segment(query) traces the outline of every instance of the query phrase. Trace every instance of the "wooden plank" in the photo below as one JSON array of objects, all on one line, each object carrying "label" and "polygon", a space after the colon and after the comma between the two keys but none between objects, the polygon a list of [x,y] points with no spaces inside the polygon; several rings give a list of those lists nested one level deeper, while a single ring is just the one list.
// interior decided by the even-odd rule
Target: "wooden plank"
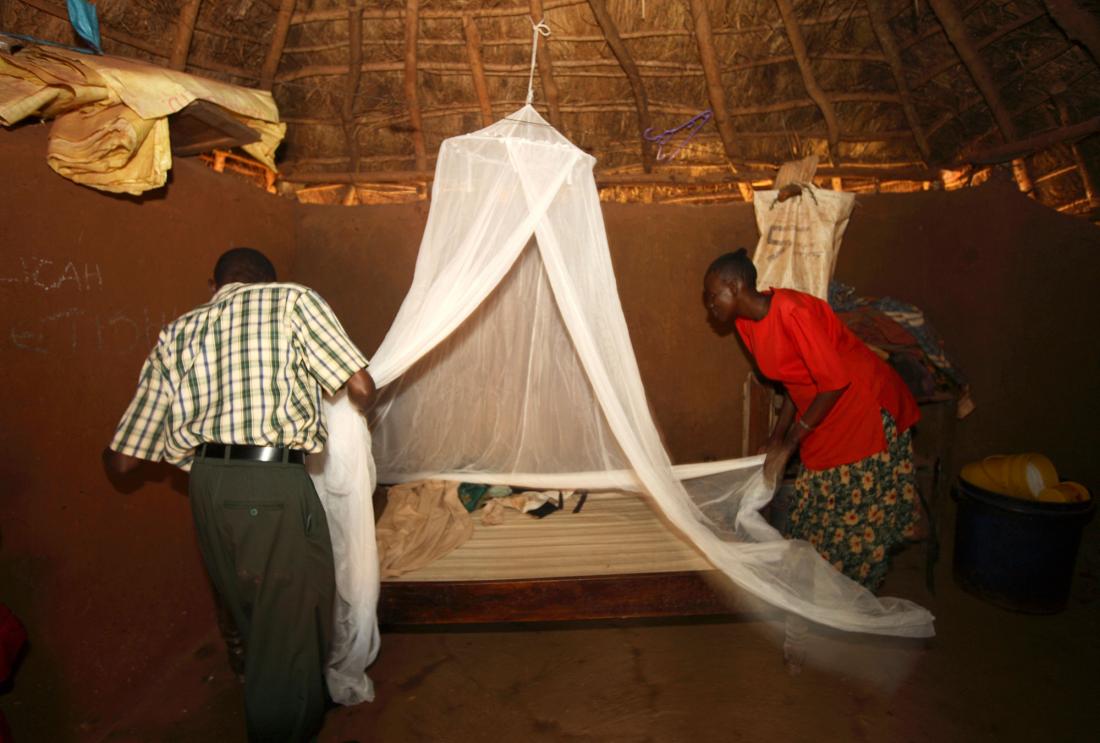
[{"label": "wooden plank", "polygon": [[384,625],[456,624],[503,622],[568,621],[685,616],[708,616],[727,615],[740,611],[724,587],[732,584],[718,571],[557,578],[523,581],[406,582],[383,581],[378,607],[379,622]]},{"label": "wooden plank", "polygon": [[651,142],[645,137],[645,132],[651,127],[646,92],[636,64],[620,36],[616,25],[610,15],[603,0],[589,0],[589,5],[613,53],[620,64],[630,83],[636,106],[641,146],[643,169],[647,173],[652,171],[654,159]]},{"label": "wooden plank", "polygon": [[172,153],[178,156],[188,156],[210,151],[214,149],[226,149],[260,141],[260,134],[240,122],[222,108],[204,101],[196,100],[178,112],[169,116],[171,147]]},{"label": "wooden plank", "polygon": [[270,90],[272,86],[288,33],[292,15],[296,4],[296,0],[281,0],[276,17],[271,43],[265,56],[260,75],[260,87],[266,90]]}]

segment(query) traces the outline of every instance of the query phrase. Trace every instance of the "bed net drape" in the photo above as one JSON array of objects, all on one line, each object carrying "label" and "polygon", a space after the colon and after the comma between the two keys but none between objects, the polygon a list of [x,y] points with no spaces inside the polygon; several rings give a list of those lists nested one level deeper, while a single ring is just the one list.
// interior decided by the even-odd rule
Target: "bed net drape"
[{"label": "bed net drape", "polygon": [[915,637],[932,635],[932,615],[911,601],[877,597],[832,569],[806,542],[784,540],[757,512],[773,494],[761,475],[762,457],[674,467],[663,447],[649,409],[618,296],[590,157],[549,126],[530,105],[482,130],[446,140],[439,152],[430,211],[410,290],[369,367],[381,393],[369,426],[342,396],[327,404],[329,441],[324,455],[311,464],[331,522],[339,592],[335,645],[327,677],[334,700],[347,704],[373,697],[365,669],[377,653],[379,640],[375,612],[379,587],[371,497],[376,478],[391,483],[427,477],[564,489],[620,489],[637,491],[737,586],[778,608],[841,630]]}]

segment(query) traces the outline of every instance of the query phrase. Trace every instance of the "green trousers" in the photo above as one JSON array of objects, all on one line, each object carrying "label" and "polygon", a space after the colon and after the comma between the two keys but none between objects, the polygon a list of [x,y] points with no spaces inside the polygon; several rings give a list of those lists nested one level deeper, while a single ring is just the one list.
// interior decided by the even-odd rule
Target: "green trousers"
[{"label": "green trousers", "polygon": [[308,473],[302,465],[197,458],[190,474],[190,497],[199,546],[213,585],[238,626],[245,646],[245,710],[250,742],[309,740],[321,728],[326,702],[323,672],[330,648],[335,581],[331,542],[325,514]]}]

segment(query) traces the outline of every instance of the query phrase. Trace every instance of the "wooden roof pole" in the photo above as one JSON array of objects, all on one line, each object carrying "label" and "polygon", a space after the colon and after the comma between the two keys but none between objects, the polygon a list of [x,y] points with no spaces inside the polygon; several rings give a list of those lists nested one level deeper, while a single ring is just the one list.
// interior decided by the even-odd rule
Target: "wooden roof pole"
[{"label": "wooden roof pole", "polygon": [[821,112],[825,120],[828,133],[830,152],[833,158],[838,156],[839,126],[835,112],[830,101],[818,84],[812,70],[806,45],[792,5],[791,0],[774,0],[779,10],[807,92]]},{"label": "wooden roof pole", "polygon": [[[994,80],[991,70],[975,48],[965,25],[964,18],[952,0],[929,0],[930,5],[938,18],[949,40],[956,50],[988,105],[1005,140],[1011,142],[1018,140],[1018,132],[1007,108],[1004,104]],[[1021,191],[1032,194],[1033,188],[1026,164],[1021,158],[1013,162],[1014,175]]]},{"label": "wooden roof pole", "polygon": [[494,120],[480,47],[480,37],[474,17],[468,13],[463,15],[462,20],[466,43],[467,53],[473,79],[473,83],[478,100],[483,126],[490,126]]},{"label": "wooden roof pole", "polygon": [[975,150],[962,156],[963,161],[977,164],[991,164],[1002,163],[1012,159],[1017,159],[1061,143],[1075,141],[1100,131],[1100,115],[1074,124],[1045,131],[1020,140],[1015,140],[981,150]]},{"label": "wooden roof pole", "polygon": [[404,91],[409,112],[417,170],[425,170],[427,166],[426,148],[423,134],[421,113],[417,92],[417,49],[419,0],[406,0],[405,29]]},{"label": "wooden roof pole", "polygon": [[358,0],[348,0],[349,46],[349,65],[341,111],[342,122],[348,150],[351,172],[359,171],[359,159],[358,126],[355,120],[354,104],[359,88],[361,76],[362,52],[362,6]]},{"label": "wooden roof pole", "polygon": [[[736,173],[738,169],[733,163],[738,159],[735,144],[735,134],[725,99],[725,95],[714,45],[709,13],[704,0],[688,0],[692,17],[699,55],[705,78],[709,102],[726,158],[731,169]],[[738,184],[743,199],[747,202],[753,202],[753,190],[750,184],[739,179]]]},{"label": "wooden roof pole", "polygon": [[908,84],[905,77],[904,67],[896,39],[891,29],[886,11],[878,0],[864,0],[875,35],[892,71],[905,117],[912,132],[916,144],[925,163],[929,163],[931,159],[931,151],[912,100]]},{"label": "wooden roof pole", "polygon": [[1096,63],[1100,65],[1100,24],[1095,15],[1082,9],[1072,0],[1043,0],[1049,13],[1059,27],[1069,38],[1085,47]]},{"label": "wooden roof pole", "polygon": [[286,40],[296,0],[281,0],[277,14],[270,47],[266,53],[260,75],[260,88],[270,90],[272,86]]},{"label": "wooden roof pole", "polygon": [[619,62],[630,83],[637,108],[638,123],[641,142],[641,149],[644,173],[652,172],[654,162],[652,144],[643,134],[651,127],[646,92],[636,64],[620,36],[617,28],[603,0],[588,0],[589,5],[613,53]]},{"label": "wooden roof pole", "polygon": [[[743,182],[747,180],[774,180],[777,174],[775,170],[743,169],[738,174],[716,173],[704,176],[687,176],[676,172],[638,173],[621,174],[596,171],[595,178],[598,186],[611,185],[676,184],[683,185],[728,183],[734,181]],[[383,171],[351,173],[347,172],[280,172],[279,178],[287,182],[312,184],[383,183],[430,182],[434,177],[434,172],[430,170],[411,171]],[[844,178],[913,181],[939,181],[939,173],[922,167],[899,167],[873,168],[853,166],[828,167],[819,167],[815,175],[825,178],[839,177]]]},{"label": "wooden roof pole", "polygon": [[[1088,168],[1087,162],[1078,144],[1075,140],[1071,145],[1071,153],[1078,173],[1081,178],[1086,197],[1091,207],[1096,207],[1100,202],[1098,198],[1098,192],[1094,178]],[[1058,91],[1052,97],[1059,116],[1059,120],[1062,126],[1066,127],[1071,125],[1071,116],[1068,104],[1065,98],[1064,91]]]},{"label": "wooden roof pole", "polygon": [[735,147],[735,134],[725,101],[725,94],[717,61],[708,11],[704,0],[689,0],[700,59],[706,82],[708,98],[727,160],[734,161],[738,159]]},{"label": "wooden roof pole", "polygon": [[[559,103],[559,92],[553,73],[553,64],[547,39],[538,33],[537,38],[537,65],[543,90],[549,110],[550,124],[560,131],[562,127]],[[536,24],[544,19],[544,12],[542,0],[530,0],[531,16]]]},{"label": "wooden roof pole", "polygon": [[200,6],[202,0],[187,0],[180,11],[175,40],[169,59],[169,69],[184,70]]}]

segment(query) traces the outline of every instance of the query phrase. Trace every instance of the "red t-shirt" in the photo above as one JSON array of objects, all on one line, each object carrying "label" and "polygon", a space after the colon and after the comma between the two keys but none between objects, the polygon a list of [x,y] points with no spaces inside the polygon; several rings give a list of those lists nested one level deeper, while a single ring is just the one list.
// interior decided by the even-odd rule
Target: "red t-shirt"
[{"label": "red t-shirt", "polygon": [[873,352],[839,320],[826,302],[807,294],[787,289],[773,289],[769,313],[760,321],[738,318],[735,326],[763,375],[784,385],[801,417],[818,393],[848,387],[828,414],[800,443],[800,456],[807,469],[820,470],[851,463],[885,450],[886,445],[880,410],[886,409],[895,420],[899,434],[911,427],[920,417],[916,402],[898,374]]}]

